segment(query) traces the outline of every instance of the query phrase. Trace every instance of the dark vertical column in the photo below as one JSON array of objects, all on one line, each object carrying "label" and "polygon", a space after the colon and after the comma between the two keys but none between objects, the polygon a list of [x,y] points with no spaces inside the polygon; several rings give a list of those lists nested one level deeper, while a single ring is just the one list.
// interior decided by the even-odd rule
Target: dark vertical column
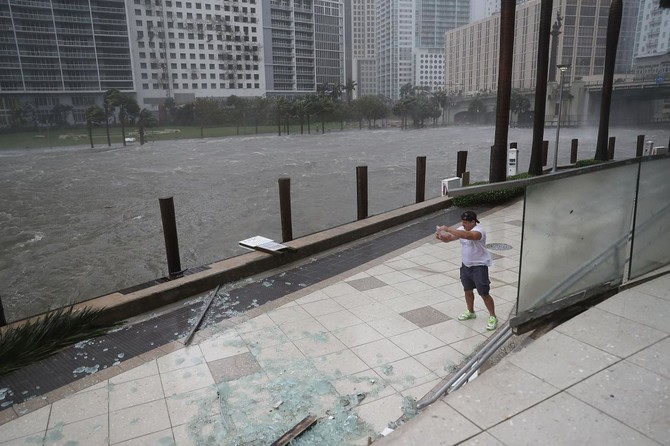
[{"label": "dark vertical column", "polygon": [[575,138],[571,140],[571,148],[570,163],[574,165],[577,161],[578,147],[578,140],[579,139]]},{"label": "dark vertical column", "polygon": [[542,157],[542,144],[545,120],[546,100],[550,42],[551,32],[551,18],[552,14],[553,0],[541,0],[537,60],[536,83],[534,110],[534,114],[533,135],[529,168],[528,173],[532,175],[541,175],[543,171],[541,163]]},{"label": "dark vertical column", "polygon": [[490,183],[506,181],[507,177],[506,167],[507,155],[507,143],[509,128],[509,115],[511,95],[513,55],[514,41],[516,0],[501,0],[500,34],[499,43],[500,52],[499,54],[496,113],[496,125],[494,139],[495,149],[491,161]]},{"label": "dark vertical column", "polygon": [[7,324],[6,317],[5,318],[4,310],[1,298],[0,296],[0,327],[8,325]]},{"label": "dark vertical column", "polygon": [[541,160],[542,162],[542,166],[545,167],[547,166],[548,151],[549,141],[545,139],[542,143],[542,156]]},{"label": "dark vertical column", "polygon": [[636,153],[636,157],[640,157],[643,156],[645,135],[638,135],[637,138]]},{"label": "dark vertical column", "polygon": [[416,161],[416,203],[419,203],[425,201],[425,193],[426,171],[426,156],[417,156]]},{"label": "dark vertical column", "polygon": [[493,174],[494,165],[495,161],[494,162],[495,156],[495,145],[492,145],[490,148],[490,159],[489,174],[489,178],[491,178]]},{"label": "dark vertical column", "polygon": [[368,187],[367,170],[367,166],[357,166],[356,169],[357,193],[357,211],[358,220],[364,219],[368,217]]},{"label": "dark vertical column", "polygon": [[280,213],[282,236],[282,242],[293,241],[292,230],[291,195],[290,194],[290,178],[285,177],[278,180],[280,205]]},{"label": "dark vertical column", "polygon": [[614,157],[615,145],[616,137],[609,137],[608,144],[608,159],[613,161]]},{"label": "dark vertical column", "polygon": [[622,0],[612,0],[609,9],[604,68],[599,127],[596,151],[594,159],[604,161],[608,160],[608,137],[614,74],[617,49],[622,19]]},{"label": "dark vertical column", "polygon": [[466,151],[458,151],[457,154],[457,170],[456,175],[457,177],[462,178],[464,172],[466,171],[467,159],[468,152]]},{"label": "dark vertical column", "polygon": [[177,232],[173,197],[159,198],[160,208],[163,228],[169,276],[178,276],[181,272],[180,257],[179,252]]}]

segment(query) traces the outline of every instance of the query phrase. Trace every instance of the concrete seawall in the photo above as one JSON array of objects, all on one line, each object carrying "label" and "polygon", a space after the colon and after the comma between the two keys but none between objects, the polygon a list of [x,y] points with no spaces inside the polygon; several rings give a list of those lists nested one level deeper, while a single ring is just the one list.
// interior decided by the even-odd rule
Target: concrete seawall
[{"label": "concrete seawall", "polygon": [[[102,311],[100,323],[114,323],[147,312],[212,289],[221,284],[231,282],[276,268],[307,258],[316,254],[374,234],[450,207],[452,203],[451,197],[438,197],[419,203],[410,205],[293,240],[284,244],[293,249],[278,256],[256,251],[226,259],[198,268],[196,272],[173,279],[162,278],[162,283],[156,282],[130,292],[119,291],[97,297],[74,305],[75,310],[88,308]],[[31,318],[14,322],[5,328],[14,327],[41,316],[37,315]]]}]

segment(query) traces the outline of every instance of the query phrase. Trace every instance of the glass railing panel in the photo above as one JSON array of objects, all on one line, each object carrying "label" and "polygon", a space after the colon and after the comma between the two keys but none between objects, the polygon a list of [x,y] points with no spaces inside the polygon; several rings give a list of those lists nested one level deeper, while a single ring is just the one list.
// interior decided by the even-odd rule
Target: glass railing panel
[{"label": "glass railing panel", "polygon": [[641,162],[640,171],[639,189],[631,259],[630,279],[636,278],[647,273],[670,264],[670,195],[668,191],[668,174],[670,170],[670,158]]},{"label": "glass railing panel", "polygon": [[638,163],[528,186],[526,192],[517,313],[551,303],[585,290],[608,283],[620,283],[623,277],[634,203]]}]

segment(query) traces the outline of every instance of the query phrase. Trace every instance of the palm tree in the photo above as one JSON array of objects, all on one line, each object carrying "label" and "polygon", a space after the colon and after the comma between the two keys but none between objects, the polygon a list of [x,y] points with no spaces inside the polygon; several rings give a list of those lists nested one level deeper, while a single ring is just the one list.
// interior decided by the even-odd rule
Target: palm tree
[{"label": "palm tree", "polygon": [[93,138],[92,137],[92,130],[93,124],[101,121],[106,120],[107,115],[106,115],[105,111],[96,105],[93,105],[87,108],[86,114],[86,118],[87,126],[91,148],[94,148]]},{"label": "palm tree", "polygon": [[617,49],[622,19],[622,0],[612,0],[609,11],[606,44],[605,63],[604,68],[602,94],[598,137],[594,160],[606,161],[609,159],[608,144],[608,134],[612,92],[613,88],[613,79]]},{"label": "palm tree", "polygon": [[519,115],[526,112],[530,107],[530,102],[528,98],[522,94],[519,90],[514,89],[511,91],[510,106],[510,111],[517,115],[517,122],[518,124]]},{"label": "palm tree", "polygon": [[[109,130],[109,117],[114,114],[117,105],[119,105],[122,100],[122,93],[117,89],[108,89],[103,95],[103,108],[106,118],[105,123],[108,146],[111,146],[111,142]],[[125,144],[125,136],[123,139],[124,146]]]},{"label": "palm tree", "polygon": [[152,112],[146,109],[142,109],[138,114],[137,119],[137,123],[140,140],[140,144],[143,145],[145,142],[145,128],[153,126],[158,123]]},{"label": "palm tree", "polygon": [[254,116],[255,132],[257,135],[258,131],[258,125],[261,118],[264,118],[269,102],[265,97],[255,97],[252,102],[251,109]]},{"label": "palm tree", "polygon": [[343,87],[346,94],[347,99],[347,103],[351,102],[353,98],[353,93],[356,88],[357,84],[356,81],[351,80],[353,79],[348,79],[344,87]]},{"label": "palm tree", "polygon": [[440,108],[442,112],[442,124],[445,125],[445,113],[444,113],[449,97],[448,92],[440,88],[439,90],[433,93],[436,102]]},{"label": "palm tree", "polygon": [[477,95],[470,103],[468,106],[468,113],[472,116],[474,115],[475,119],[475,123],[479,124],[481,112],[485,111],[485,106],[481,98]]},{"label": "palm tree", "polygon": [[282,136],[281,128],[281,124],[283,115],[288,112],[287,111],[289,104],[285,97],[277,97],[275,101],[275,112],[277,121],[278,129],[278,136]]}]

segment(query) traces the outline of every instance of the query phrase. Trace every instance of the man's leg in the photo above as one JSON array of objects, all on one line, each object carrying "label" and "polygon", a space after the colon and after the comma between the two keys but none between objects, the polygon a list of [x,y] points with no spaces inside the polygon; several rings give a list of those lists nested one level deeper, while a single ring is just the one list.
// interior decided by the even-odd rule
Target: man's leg
[{"label": "man's leg", "polygon": [[481,296],[488,311],[491,317],[492,316],[496,316],[495,311],[495,306],[494,301],[492,297],[490,294],[486,294],[488,295]]},{"label": "man's leg", "polygon": [[465,298],[467,309],[469,312],[474,313],[474,304],[475,298],[473,290],[465,290]]}]

